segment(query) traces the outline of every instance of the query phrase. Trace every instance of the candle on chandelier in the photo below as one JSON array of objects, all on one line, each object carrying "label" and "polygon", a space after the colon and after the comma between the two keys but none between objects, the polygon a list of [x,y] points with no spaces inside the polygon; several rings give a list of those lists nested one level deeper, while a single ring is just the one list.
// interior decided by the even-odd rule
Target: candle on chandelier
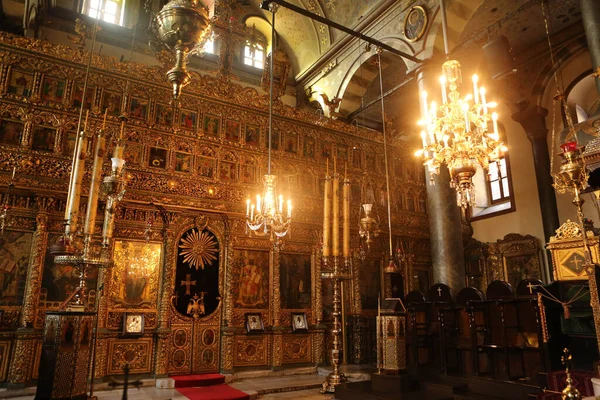
[{"label": "candle on chandelier", "polygon": [[255,205],[253,203],[251,206],[250,216],[250,220],[252,221],[254,216]]},{"label": "candle on chandelier", "polygon": [[427,147],[427,140],[425,131],[422,130],[421,132],[421,136],[424,149],[425,148]]},{"label": "candle on chandelier", "polygon": [[247,205],[246,213],[246,217],[248,217],[250,212],[250,203],[251,203],[250,199],[247,199],[246,203]]},{"label": "candle on chandelier", "polygon": [[441,89],[442,93],[443,104],[446,104],[447,102],[446,82],[446,78],[443,74],[439,79],[441,85]]},{"label": "candle on chandelier", "polygon": [[475,73],[472,78],[474,90],[474,96],[475,104],[479,104],[479,99],[478,82],[478,77]]},{"label": "candle on chandelier", "polygon": [[486,96],[485,98],[486,91],[484,87],[481,87],[480,90],[481,100],[483,107],[484,114],[487,114],[488,112],[488,106],[486,100]]},{"label": "candle on chandelier", "polygon": [[494,131],[493,136],[494,140],[498,141],[499,140],[498,125],[497,118],[498,120],[498,115],[495,111],[493,114],[492,112],[493,130]]}]

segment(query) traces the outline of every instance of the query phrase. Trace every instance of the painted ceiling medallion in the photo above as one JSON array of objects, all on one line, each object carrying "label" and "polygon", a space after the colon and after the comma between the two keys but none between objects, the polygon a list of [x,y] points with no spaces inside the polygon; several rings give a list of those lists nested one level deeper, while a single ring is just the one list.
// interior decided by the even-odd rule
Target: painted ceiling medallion
[{"label": "painted ceiling medallion", "polygon": [[208,264],[217,259],[216,254],[218,250],[218,246],[214,237],[207,232],[200,232],[194,229],[186,235],[186,237],[181,239],[179,247],[181,251],[180,251],[179,255],[184,257],[184,262],[188,263],[197,270],[201,268],[204,269],[205,265]]}]

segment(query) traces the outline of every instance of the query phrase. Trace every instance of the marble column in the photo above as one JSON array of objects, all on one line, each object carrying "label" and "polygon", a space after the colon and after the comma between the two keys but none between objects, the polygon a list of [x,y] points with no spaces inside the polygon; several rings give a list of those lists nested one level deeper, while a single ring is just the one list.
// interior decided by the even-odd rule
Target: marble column
[{"label": "marble column", "polygon": [[[444,283],[457,292],[466,286],[460,210],[456,200],[456,191],[450,187],[450,179],[447,167],[441,166],[439,175],[433,175],[433,184],[430,183],[431,176],[427,168],[425,168],[427,197],[427,209],[429,222],[432,259],[433,283]],[[439,85],[437,78],[441,72],[441,63],[436,75],[436,66],[429,65],[419,68],[417,75],[419,94],[423,91],[427,91],[430,99],[438,97]],[[423,104],[423,98],[419,95],[419,99]]]},{"label": "marble column", "polygon": [[548,131],[546,127],[545,119],[548,113],[547,109],[534,105],[529,105],[528,107],[512,115],[512,119],[517,122],[523,127],[532,146],[539,202],[541,210],[544,233],[545,243],[548,243],[550,237],[554,235],[559,226],[559,222],[555,191],[552,185],[553,181],[550,169],[550,155],[548,150],[547,135]]}]

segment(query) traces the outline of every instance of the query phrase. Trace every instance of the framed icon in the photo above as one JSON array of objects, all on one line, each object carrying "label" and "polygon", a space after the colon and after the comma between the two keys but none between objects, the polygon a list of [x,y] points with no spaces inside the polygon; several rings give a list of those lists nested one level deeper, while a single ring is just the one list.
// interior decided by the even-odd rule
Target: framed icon
[{"label": "framed icon", "polygon": [[108,115],[111,115],[117,117],[120,115],[121,111],[122,95],[118,93],[105,91],[103,94],[102,106],[102,110],[107,110]]},{"label": "framed icon", "polygon": [[199,156],[197,159],[198,167],[197,165],[197,170],[200,176],[207,178],[214,178],[215,174],[215,165],[216,163],[214,158]]},{"label": "framed icon", "polygon": [[203,132],[207,136],[218,138],[220,133],[221,117],[212,115],[204,115]]},{"label": "framed icon", "polygon": [[175,171],[180,172],[190,172],[191,169],[192,155],[188,153],[180,152],[175,152]]},{"label": "framed icon", "polygon": [[308,324],[307,320],[306,313],[291,313],[291,318],[292,332],[296,332],[301,331],[303,332],[308,330]]},{"label": "framed icon", "polygon": [[260,333],[264,331],[264,325],[262,319],[261,313],[245,313],[245,322],[247,333]]},{"label": "framed icon", "polygon": [[146,100],[136,98],[132,98],[130,104],[130,117],[135,119],[144,120],[146,119],[148,108],[148,101]]},{"label": "framed icon", "polygon": [[303,156],[311,158],[315,158],[316,149],[316,142],[314,138],[306,137],[304,140],[304,145]]},{"label": "framed icon", "polygon": [[157,125],[168,126],[172,126],[173,118],[173,112],[172,108],[165,104],[157,103],[156,107],[155,116],[155,122]]},{"label": "framed icon", "polygon": [[144,313],[125,313],[123,320],[123,335],[142,335],[144,332]]},{"label": "framed icon", "polygon": [[229,118],[226,122],[225,127],[225,138],[230,141],[237,142],[239,142],[240,138],[241,126],[240,122],[235,120],[229,120]]},{"label": "framed icon", "polygon": [[21,121],[2,119],[0,122],[0,143],[4,144],[13,145],[17,146],[21,144],[21,139],[23,131],[24,125]]},{"label": "framed icon", "polygon": [[61,103],[63,99],[65,90],[65,82],[66,81],[49,76],[45,77],[42,89],[42,100],[59,103]]},{"label": "framed icon", "polygon": [[8,86],[8,93],[29,98],[32,94],[32,90],[34,77],[33,74],[27,73],[23,71],[12,69]]},{"label": "framed icon", "polygon": [[[71,98],[71,105],[74,107],[81,107],[83,101],[85,101],[84,109],[91,109],[95,94],[95,87],[87,87],[86,92],[85,99],[83,98],[84,84],[83,82],[76,82],[72,91]],[[109,110],[109,113],[112,115],[113,110]]]},{"label": "framed icon", "polygon": [[254,125],[248,124],[246,125],[245,134],[245,141],[246,145],[258,147],[259,146],[261,130],[259,125]]},{"label": "framed icon", "polygon": [[404,25],[403,32],[406,39],[410,42],[415,42],[420,39],[423,35],[426,29],[427,25],[427,14],[424,8],[420,6],[413,6],[407,13],[404,21]]},{"label": "framed icon", "polygon": [[167,153],[167,149],[159,148],[155,147],[151,147],[149,157],[149,166],[156,168],[165,169],[166,167]]},{"label": "framed icon", "polygon": [[40,151],[52,152],[54,149],[57,131],[55,128],[46,127],[42,126],[34,126],[32,134],[32,149]]},{"label": "framed icon", "polygon": [[289,132],[285,132],[284,135],[284,149],[286,152],[293,153],[298,153],[298,135],[294,133]]},{"label": "framed icon", "polygon": [[197,113],[193,111],[181,109],[180,114],[180,122],[179,124],[180,128],[190,130],[194,130],[196,129],[197,117]]}]

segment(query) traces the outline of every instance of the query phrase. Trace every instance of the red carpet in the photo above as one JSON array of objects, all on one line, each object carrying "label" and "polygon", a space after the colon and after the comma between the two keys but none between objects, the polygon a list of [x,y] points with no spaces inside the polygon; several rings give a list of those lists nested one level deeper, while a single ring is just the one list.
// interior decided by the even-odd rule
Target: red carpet
[{"label": "red carpet", "polygon": [[196,388],[192,387],[177,388],[178,392],[192,400],[249,400],[250,396],[243,392],[233,388],[225,384],[217,384],[219,385]]},{"label": "red carpet", "polygon": [[197,375],[191,375],[171,376],[172,379],[175,380],[175,388],[185,388],[202,386],[206,386],[219,385],[225,383],[225,377],[220,374],[199,374]]}]

